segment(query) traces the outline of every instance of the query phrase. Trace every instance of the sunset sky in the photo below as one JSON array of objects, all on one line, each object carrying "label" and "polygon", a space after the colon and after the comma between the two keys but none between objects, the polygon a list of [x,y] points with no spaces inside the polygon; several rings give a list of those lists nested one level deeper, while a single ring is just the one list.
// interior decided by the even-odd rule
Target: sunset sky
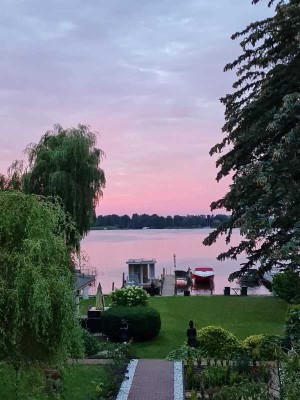
[{"label": "sunset sky", "polygon": [[250,0],[51,0],[1,0],[0,26],[1,49],[0,72],[0,172],[4,174],[13,160],[23,158],[22,151],[28,143],[39,141],[42,134],[56,123],[68,128],[81,123],[90,125],[91,129],[99,132],[98,145],[107,154],[102,166],[106,172],[107,184],[97,212],[103,214],[155,213],[164,215],[208,213],[210,202],[225,194],[229,180],[216,184],[215,158],[208,156],[209,149],[222,138],[221,130],[224,110],[218,99],[229,91],[235,75],[223,72],[224,65],[240,53],[239,44],[230,40],[231,33],[242,29],[250,22],[272,15],[272,10],[267,8],[266,1],[254,6]]}]

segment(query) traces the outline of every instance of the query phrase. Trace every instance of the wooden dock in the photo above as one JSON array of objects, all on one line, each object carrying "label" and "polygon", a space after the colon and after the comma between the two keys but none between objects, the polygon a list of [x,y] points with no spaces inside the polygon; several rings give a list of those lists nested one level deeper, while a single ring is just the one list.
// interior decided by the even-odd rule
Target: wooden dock
[{"label": "wooden dock", "polygon": [[175,275],[165,275],[164,278],[162,290],[162,296],[174,296],[175,294]]}]

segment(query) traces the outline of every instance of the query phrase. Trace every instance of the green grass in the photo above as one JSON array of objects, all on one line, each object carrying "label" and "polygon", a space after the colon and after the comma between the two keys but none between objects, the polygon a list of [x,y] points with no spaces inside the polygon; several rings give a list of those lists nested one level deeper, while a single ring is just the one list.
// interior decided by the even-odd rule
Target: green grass
[{"label": "green grass", "polygon": [[163,358],[172,350],[182,345],[186,340],[186,330],[190,319],[197,323],[197,329],[209,325],[215,325],[220,326],[236,335],[239,339],[243,339],[249,335],[262,333],[273,334],[281,334],[283,330],[287,306],[286,302],[274,297],[246,297],[234,296],[230,297],[222,296],[195,296],[185,297],[180,296],[176,297],[155,297],[150,299],[150,305],[157,309],[161,313],[162,327],[159,336],[151,342],[133,343],[133,353],[140,358]]},{"label": "green grass", "polygon": [[[64,371],[63,398],[66,400],[86,400],[90,394],[95,394],[96,382],[107,380],[105,367],[101,365],[71,365]],[[44,375],[35,369],[33,369],[21,374],[20,385],[19,398],[23,400],[27,399],[46,400]],[[14,380],[14,371],[3,364],[0,365],[0,400],[15,400]]]},{"label": "green grass", "polygon": [[106,379],[106,374],[105,367],[101,365],[76,365],[71,367],[66,371],[64,381],[64,392],[63,392],[65,400],[87,400],[88,395],[95,394],[95,390],[97,383]]}]

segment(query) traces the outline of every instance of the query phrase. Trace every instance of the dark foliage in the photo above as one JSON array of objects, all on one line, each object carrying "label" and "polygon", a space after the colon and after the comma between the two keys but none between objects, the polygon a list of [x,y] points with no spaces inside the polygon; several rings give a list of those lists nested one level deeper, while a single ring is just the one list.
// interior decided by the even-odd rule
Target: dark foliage
[{"label": "dark foliage", "polygon": [[134,340],[132,341],[144,341],[152,339],[158,335],[161,327],[161,321],[159,312],[151,307],[145,306],[138,306],[136,307],[112,307],[102,314],[103,329],[103,333],[108,336],[110,340],[119,341],[121,336],[121,330],[120,332],[122,318],[126,320],[128,324],[128,336]]},{"label": "dark foliage", "polygon": [[281,273],[275,275],[272,284],[272,288],[275,294],[289,303],[300,303],[300,278],[299,273],[291,270],[288,270]]},{"label": "dark foliage", "polygon": [[233,181],[227,194],[211,204],[212,210],[223,208],[232,213],[230,220],[224,223],[206,238],[204,244],[211,245],[220,236],[225,234],[227,243],[231,240],[232,228],[239,228],[244,238],[237,246],[233,246],[218,256],[219,261],[228,258],[235,259],[244,251],[249,259],[240,270],[231,275],[231,280],[240,275],[259,262],[261,272],[268,271],[274,266],[293,269],[300,265],[299,245],[300,241],[300,156],[300,25],[300,15],[299,0],[291,0],[284,2],[271,1],[276,7],[274,16],[251,24],[244,30],[233,35],[233,39],[242,38],[240,43],[243,53],[233,62],[225,66],[225,71],[237,69],[237,81],[233,84],[234,92],[225,96],[221,101],[225,106],[225,124],[223,128],[225,138],[211,149],[211,154],[227,151],[217,161],[218,172],[217,181],[229,174],[233,174]]},{"label": "dark foliage", "polygon": [[299,304],[297,305],[289,306],[289,308],[287,312],[287,316],[286,320],[285,329],[286,336],[293,340],[300,342],[300,306]]},{"label": "dark foliage", "polygon": [[85,356],[91,356],[95,355],[100,351],[101,347],[98,339],[96,338],[91,334],[85,330],[82,330],[82,336],[84,351]]},{"label": "dark foliage", "polygon": [[111,227],[119,229],[141,229],[145,227],[157,229],[170,228],[188,228],[211,227],[217,227],[223,222],[228,221],[229,216],[220,214],[214,215],[199,215],[195,216],[191,215],[183,216],[175,215],[174,217],[170,216],[165,217],[155,214],[151,215],[143,214],[133,214],[131,218],[127,215],[120,216],[113,214],[114,215],[98,216],[95,220],[93,227]]}]

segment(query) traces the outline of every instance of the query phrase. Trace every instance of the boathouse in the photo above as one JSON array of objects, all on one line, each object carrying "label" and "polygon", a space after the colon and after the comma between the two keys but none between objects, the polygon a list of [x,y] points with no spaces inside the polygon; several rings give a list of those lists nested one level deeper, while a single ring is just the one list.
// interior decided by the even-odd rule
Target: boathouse
[{"label": "boathouse", "polygon": [[128,266],[128,282],[133,282],[142,286],[151,283],[151,281],[155,279],[155,269],[156,259],[145,259],[129,259],[126,263]]}]

